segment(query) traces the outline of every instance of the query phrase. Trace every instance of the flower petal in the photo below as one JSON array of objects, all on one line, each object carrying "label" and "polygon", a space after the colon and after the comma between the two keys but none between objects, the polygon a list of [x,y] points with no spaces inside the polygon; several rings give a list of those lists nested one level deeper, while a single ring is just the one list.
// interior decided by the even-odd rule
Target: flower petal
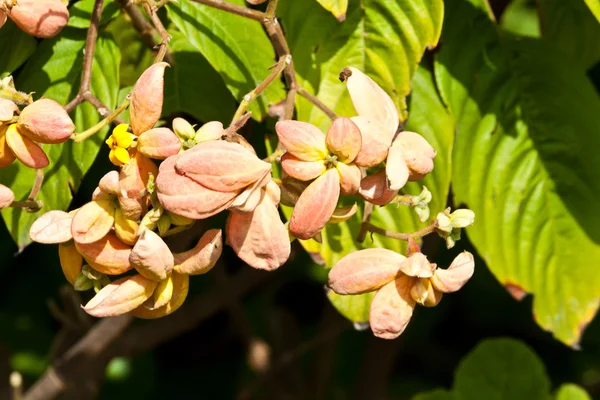
[{"label": "flower petal", "polygon": [[7,187],[4,185],[0,184],[0,209],[6,208],[7,207],[11,205],[14,200],[14,194],[11,189]]},{"label": "flower petal", "polygon": [[406,276],[402,276],[387,284],[380,289],[374,297],[370,309],[370,326],[375,336],[385,339],[395,339],[405,330],[412,316],[414,309],[416,303],[410,294],[411,289],[414,283],[414,278]]},{"label": "flower petal", "polygon": [[448,269],[436,269],[434,274],[431,280],[434,287],[441,292],[448,293],[457,291],[465,285],[467,281],[471,278],[474,272],[474,259],[471,253],[464,251],[455,258]]},{"label": "flower petal", "polygon": [[389,150],[386,162],[386,175],[389,182],[389,188],[392,190],[399,190],[405,186],[409,178],[410,173],[401,148],[393,145]]},{"label": "flower petal", "polygon": [[91,243],[79,243],[75,242],[77,249],[92,268],[99,272],[110,275],[118,275],[128,271],[132,268],[129,262],[129,256],[131,252],[131,247],[120,241],[114,233],[110,233],[99,241]]},{"label": "flower petal", "polygon": [[155,309],[149,309],[144,305],[142,305],[133,310],[130,314],[137,318],[148,319],[154,319],[166,316],[177,310],[184,303],[189,291],[189,276],[184,274],[180,274],[174,271],[173,270],[171,277],[173,284],[173,292],[171,298],[167,304],[162,307]]},{"label": "flower petal", "polygon": [[329,170],[312,182],[300,196],[297,201],[291,216],[289,227],[290,233],[300,239],[305,240],[311,238],[321,231],[331,217],[336,207],[340,193],[340,182],[339,173],[334,168]]},{"label": "flower petal", "polygon": [[138,240],[133,248],[129,257],[129,262],[140,274],[149,279],[157,281],[161,281],[167,278],[174,266],[174,257],[168,246],[158,234],[148,229],[144,229],[139,236]]},{"label": "flower petal", "polygon": [[399,116],[395,104],[388,94],[374,81],[361,71],[352,67],[347,68],[352,74],[346,78],[346,82],[349,93],[357,113],[361,116],[380,122],[388,134],[394,135],[399,124]]},{"label": "flower petal", "polygon": [[410,180],[413,181],[419,180],[432,171],[434,167],[433,159],[435,158],[436,152],[427,140],[417,133],[408,131],[403,131],[395,139],[390,149],[390,153],[395,152],[400,153],[410,172]]},{"label": "flower petal", "polygon": [[23,109],[17,123],[18,129],[22,134],[37,142],[51,144],[62,143],[69,139],[75,130],[75,125],[61,104],[53,100],[44,98],[34,102]]},{"label": "flower petal", "polygon": [[352,195],[358,192],[360,187],[361,177],[361,172],[358,166],[353,164],[349,165],[339,162],[338,161],[336,168],[340,176],[341,195]]},{"label": "flower petal", "polygon": [[237,192],[220,192],[211,190],[201,185],[192,179],[178,173],[175,169],[175,165],[176,159],[180,156],[173,156],[162,162],[160,167],[160,171],[156,180],[156,185],[158,198],[163,207],[169,211],[176,214],[193,219],[204,219],[216,214],[224,210],[233,202],[237,195]]},{"label": "flower petal", "polygon": [[373,167],[378,165],[386,159],[393,136],[390,136],[379,122],[362,116],[350,118],[359,128],[362,138],[362,146],[360,151],[357,155],[353,162],[357,165],[364,167]]},{"label": "flower petal", "polygon": [[276,269],[287,261],[290,254],[291,248],[288,233],[280,217],[276,207],[269,196],[263,193],[262,200],[252,213],[241,213],[231,212],[227,220],[226,231],[228,243],[240,258],[252,267],[271,271]]},{"label": "flower petal", "polygon": [[15,154],[13,152],[8,145],[6,138],[6,133],[9,126],[0,124],[0,168],[3,168],[12,164],[16,158]]},{"label": "flower petal", "polygon": [[133,133],[137,136],[153,127],[161,116],[163,104],[164,80],[164,72],[166,67],[170,65],[165,62],[160,62],[153,65],[146,69],[136,83],[131,95],[130,116]]},{"label": "flower petal", "polygon": [[396,278],[401,274],[400,264],[407,259],[402,255],[393,251],[381,248],[373,248],[356,251],[344,257],[329,271],[328,282],[328,286],[337,293],[342,295],[351,294],[358,294],[370,292],[380,288]]},{"label": "flower petal", "polygon": [[[19,111],[19,107],[12,101],[7,99],[0,98],[0,123],[10,121],[13,117]],[[0,20],[2,17],[2,13],[0,10]]]},{"label": "flower petal", "polygon": [[8,127],[6,134],[6,142],[14,154],[22,163],[28,167],[37,169],[46,168],[49,164],[49,160],[48,158],[40,146],[27,137],[20,134],[15,123]]},{"label": "flower petal", "polygon": [[213,268],[221,255],[223,246],[222,241],[222,231],[219,229],[211,229],[204,234],[193,249],[182,253],[174,253],[175,266],[174,270],[181,274],[196,275],[205,274]]},{"label": "flower petal", "polygon": [[346,117],[341,117],[334,120],[326,135],[326,143],[329,150],[338,157],[338,160],[344,163],[349,163],[353,161],[361,150],[362,144],[362,138],[361,133],[357,125],[350,119]]},{"label": "flower petal", "polygon": [[193,151],[186,151],[180,154],[176,161],[176,171],[194,180],[209,189],[224,192],[238,191],[252,184],[261,179],[271,171],[271,164],[261,160],[241,145],[222,141],[203,142],[195,146]]},{"label": "flower petal", "polygon": [[411,290],[411,297],[418,303],[426,307],[433,307],[437,305],[442,300],[443,293],[436,290],[432,284],[430,279],[425,278],[421,278],[416,281]]},{"label": "flower petal", "polygon": [[59,253],[59,258],[62,270],[65,277],[70,284],[73,286],[75,282],[82,269],[83,261],[83,257],[77,250],[74,243],[70,242],[71,243],[60,243],[58,247]]},{"label": "flower petal", "polygon": [[291,120],[287,120],[277,122],[276,129],[281,145],[291,154],[301,160],[306,161],[314,161],[323,160],[328,155],[328,151],[324,134],[316,127],[309,123]]},{"label": "flower petal", "polygon": [[86,204],[77,211],[73,218],[71,226],[71,232],[74,240],[78,243],[90,243],[98,241],[108,234],[114,225],[114,217],[116,208],[114,202],[110,200],[95,200]]},{"label": "flower petal", "polygon": [[281,166],[287,174],[293,178],[303,181],[309,181],[314,179],[323,174],[326,170],[325,164],[323,160],[311,161],[304,161],[294,156],[290,153],[286,152],[281,158]]},{"label": "flower petal", "polygon": [[29,234],[31,239],[35,242],[49,244],[63,243],[72,240],[71,227],[73,216],[66,212],[58,210],[52,210],[39,217],[31,226]]},{"label": "flower petal", "polygon": [[395,198],[399,191],[388,189],[387,184],[385,170],[382,169],[377,172],[362,179],[360,186],[359,193],[368,201],[376,205],[382,206],[388,204]]},{"label": "flower petal", "polygon": [[404,262],[400,264],[400,270],[408,276],[422,278],[430,278],[433,274],[433,270],[434,266],[428,261],[426,256],[423,253],[417,252],[408,257]]},{"label": "flower petal", "polygon": [[142,133],[139,137],[137,145],[137,150],[146,156],[150,158],[163,160],[170,156],[178,154],[181,148],[181,140],[170,129],[162,127],[163,128],[155,128]]},{"label": "flower petal", "polygon": [[122,278],[115,281],[106,286],[97,293],[83,308],[89,314],[96,317],[110,317],[124,314],[133,310],[142,304],[151,297],[158,284],[159,283],[148,279],[140,275],[135,275]]}]

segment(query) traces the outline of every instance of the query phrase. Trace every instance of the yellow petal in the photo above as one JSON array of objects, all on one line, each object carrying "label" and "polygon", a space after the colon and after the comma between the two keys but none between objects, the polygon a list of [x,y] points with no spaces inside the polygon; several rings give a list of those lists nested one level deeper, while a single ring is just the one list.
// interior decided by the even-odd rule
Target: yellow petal
[{"label": "yellow petal", "polygon": [[119,147],[113,150],[114,154],[114,155],[117,160],[124,164],[128,163],[130,161],[130,157],[128,152],[125,148]]},{"label": "yellow petal", "polygon": [[126,124],[119,124],[113,131],[112,136],[116,142],[119,147],[125,148],[129,148],[133,141],[133,135],[126,130],[130,127]]},{"label": "yellow petal", "polygon": [[121,166],[122,164],[117,158],[115,154],[115,150],[111,150],[109,154],[109,159],[113,164],[117,166]]},{"label": "yellow petal", "polygon": [[111,149],[114,148],[114,141],[112,136],[113,135],[109,136],[107,140],[105,142]]}]

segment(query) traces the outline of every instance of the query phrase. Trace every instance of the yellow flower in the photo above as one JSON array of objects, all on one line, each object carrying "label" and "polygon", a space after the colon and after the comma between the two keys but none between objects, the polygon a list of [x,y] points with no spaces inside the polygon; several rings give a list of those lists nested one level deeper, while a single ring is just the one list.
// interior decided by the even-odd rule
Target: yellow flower
[{"label": "yellow flower", "polygon": [[134,135],[128,132],[129,125],[125,124],[119,124],[113,131],[112,135],[105,142],[111,149],[109,156],[110,161],[117,166],[120,166],[129,162],[130,160],[130,156],[128,150],[132,144],[134,139]]}]

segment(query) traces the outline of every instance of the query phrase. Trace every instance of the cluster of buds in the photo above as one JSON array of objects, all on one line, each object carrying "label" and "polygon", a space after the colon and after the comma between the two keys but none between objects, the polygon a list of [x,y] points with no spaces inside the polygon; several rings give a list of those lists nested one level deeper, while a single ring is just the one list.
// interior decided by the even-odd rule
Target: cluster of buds
[{"label": "cluster of buds", "polygon": [[169,128],[154,128],[162,112],[165,63],[157,63],[148,68],[139,79],[131,94],[131,126],[133,133],[128,133],[129,125],[118,125],[106,143],[111,147],[110,159],[121,171],[109,171],[101,180],[89,203],[72,212],[52,211],[45,214],[34,223],[30,231],[31,240],[42,243],[58,243],[60,261],[66,278],[78,290],[95,289],[97,293],[84,307],[85,311],[99,318],[127,313],[142,318],[156,318],[170,314],[182,305],[187,295],[190,275],[204,274],[214,267],[222,251],[222,236],[220,230],[208,230],[194,248],[182,253],[173,253],[162,238],[171,233],[171,227],[189,227],[193,221],[181,215],[165,210],[158,202],[154,188],[154,178],[159,171],[152,159],[162,160],[177,154],[182,150],[182,140]]},{"label": "cluster of buds", "polygon": [[[11,76],[0,81],[0,168],[9,166],[17,159],[25,166],[36,169],[43,169],[49,165],[49,160],[40,144],[56,144],[65,142],[75,130],[75,126],[68,114],[60,104],[50,99],[41,99],[33,102],[30,96],[16,90]],[[14,195],[10,196],[3,195],[0,204],[0,208],[8,206],[14,199]],[[2,185],[2,192],[8,194],[10,190]],[[19,106],[22,103],[28,104],[21,110]]]},{"label": "cluster of buds", "polygon": [[69,18],[69,12],[66,5],[69,3],[62,0],[0,0],[0,29],[9,17],[21,30],[28,34],[40,38],[50,38],[55,36],[67,25]]},{"label": "cluster of buds", "polygon": [[[351,118],[341,117],[334,120],[326,135],[313,125],[297,121],[281,121],[277,123],[276,130],[281,144],[286,151],[280,160],[285,176],[282,181],[284,193],[290,194],[294,208],[289,225],[290,233],[301,240],[316,237],[334,215],[340,196],[360,193],[365,200],[380,206],[388,204],[396,199],[399,191],[409,181],[422,180],[432,169],[436,152],[422,136],[413,132],[403,131],[397,132],[400,124],[398,113],[392,99],[369,77],[355,68],[345,68],[341,75],[347,84],[348,90],[358,115]],[[425,191],[412,205],[423,219],[428,217],[427,203],[432,199]],[[367,176],[367,168],[380,168]]]},{"label": "cluster of buds", "polygon": [[458,255],[447,269],[441,269],[428,261],[425,255],[418,251],[407,257],[386,249],[365,249],[353,253],[341,259],[329,272],[328,285],[335,292],[342,295],[353,295],[372,292],[376,292],[371,303],[369,321],[374,335],[386,339],[394,339],[404,331],[412,316],[416,303],[429,308],[438,305],[443,294],[458,291],[472,277],[474,270],[474,259],[470,253],[464,252]]}]

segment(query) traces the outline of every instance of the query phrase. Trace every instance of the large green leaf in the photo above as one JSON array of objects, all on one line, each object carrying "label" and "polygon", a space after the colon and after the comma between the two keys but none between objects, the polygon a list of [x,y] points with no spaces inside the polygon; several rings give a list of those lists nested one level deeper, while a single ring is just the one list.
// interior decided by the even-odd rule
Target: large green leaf
[{"label": "large green leaf", "polygon": [[[21,248],[30,243],[29,228],[35,219],[44,212],[54,209],[67,209],[72,198],[71,190],[76,191],[83,177],[93,163],[108,128],[104,128],[99,134],[79,144],[69,141],[59,145],[43,145],[44,149],[50,159],[50,165],[45,170],[44,184],[38,198],[44,201],[44,208],[36,213],[30,214],[20,209],[4,209],[2,215],[14,240]],[[23,91],[36,91],[35,98],[43,96],[64,104],[74,97],[78,89],[85,43],[85,31],[67,28],[58,37],[42,42],[35,54],[26,64],[17,81],[17,87]],[[91,90],[103,103],[112,108],[116,107],[119,84],[118,76],[118,68],[120,60],[120,51],[110,36],[101,36],[98,41],[94,58]],[[15,161],[11,166],[0,170],[0,181],[13,190],[17,199],[25,199],[31,189],[36,172]],[[89,104],[82,104],[76,108],[72,115],[78,131],[84,130],[99,121],[100,117],[95,109]]]},{"label": "large green leaf", "polygon": [[540,26],[540,20],[538,10],[538,3],[534,0],[515,0],[509,3],[502,15],[500,23],[505,30],[524,36],[537,37],[541,37]]},{"label": "large green leaf", "polygon": [[[220,76],[212,67],[198,50],[188,42],[186,38],[179,32],[174,32],[170,45],[175,64],[165,72],[165,99],[163,113],[167,113],[179,111],[187,113],[201,121],[217,120],[228,124],[236,109],[235,102]],[[202,75],[202,79],[197,78]]]},{"label": "large green leaf", "polygon": [[600,167],[600,98],[582,71],[555,53],[548,43],[536,39],[516,40],[498,32],[486,16],[466,1],[456,0],[447,3],[447,21],[443,38],[444,44],[436,59],[436,76],[441,93],[456,117],[458,130],[453,159],[453,188],[456,204],[465,203],[477,214],[477,222],[467,233],[498,280],[518,298],[528,292],[534,294],[534,316],[539,325],[567,344],[576,347],[582,331],[595,314],[600,296],[600,271],[591,267],[600,257],[600,214],[594,211],[600,203],[600,181],[596,178]]},{"label": "large green leaf", "polygon": [[[82,28],[86,29],[89,28],[91,17],[95,2],[95,0],[82,0],[75,3],[69,10],[69,17],[68,26],[78,28]],[[118,2],[114,0],[104,0],[100,23],[100,25],[104,25],[109,22],[117,16],[118,16],[120,11]]]},{"label": "large green leaf", "polygon": [[[454,123],[441,101],[434,85],[432,73],[424,67],[419,67],[413,81],[413,91],[409,107],[410,112],[405,130],[418,132],[424,136],[437,151],[434,171],[421,182],[411,182],[402,191],[411,194],[419,194],[423,184],[432,192],[433,199],[430,205],[431,219],[435,218],[436,214],[445,208],[450,185],[452,144],[454,139]],[[362,213],[358,212],[356,216],[344,223],[329,225],[323,230],[323,244],[318,247],[326,266],[332,266],[344,256],[359,249],[371,247],[383,247],[399,252],[403,250],[403,242],[378,235],[367,235],[365,242],[359,243],[355,240],[359,232]],[[391,230],[403,232],[412,232],[424,227],[428,222],[420,222],[415,212],[404,206],[388,205],[384,207],[375,206],[371,220],[373,224]],[[353,296],[329,296],[333,303],[345,316],[364,315],[368,316],[369,303],[362,300],[350,301],[346,298]],[[355,320],[360,322],[365,320]]]},{"label": "large green leaf", "polygon": [[493,339],[482,342],[461,361],[456,373],[454,385],[454,398],[462,400],[525,400],[536,399],[540,400],[549,399],[550,383],[543,364],[536,354],[528,347],[518,341],[511,339]]},{"label": "large green leaf", "polygon": [[11,74],[19,67],[32,55],[36,48],[37,43],[35,39],[18,28],[11,20],[7,20],[0,31],[0,77]]},{"label": "large green leaf", "polygon": [[564,1],[546,0],[539,0],[539,9],[541,28],[543,37],[556,45],[572,60],[585,69],[590,68],[600,60],[600,23],[581,0]]},{"label": "large green leaf", "polygon": [[[426,48],[435,46],[439,38],[443,16],[443,0],[350,0],[347,20],[340,24],[315,4],[313,0],[295,0],[282,6],[282,20],[286,28],[300,81],[306,89],[316,94],[327,105],[341,115],[353,115],[354,111],[344,85],[340,84],[338,77],[343,67],[354,66],[368,74],[390,94],[401,112],[406,113],[405,98],[410,92],[412,78]],[[298,119],[310,122],[325,129],[330,121],[321,111],[303,99],[298,100]],[[312,32],[314,26],[317,32]]]},{"label": "large green leaf", "polygon": [[[275,64],[276,60],[274,49],[260,23],[235,15],[186,0],[182,0],[178,3],[169,3],[167,7],[169,11],[169,18],[178,29],[185,35],[192,46],[201,53],[221,76],[235,98],[241,100],[244,95],[252,90],[269,75],[269,68]],[[265,92],[250,105],[249,110],[253,112],[253,117],[260,120],[267,114],[269,104],[277,103],[285,98],[282,81],[275,81]],[[244,0],[234,0],[230,2],[240,5],[244,4]],[[195,79],[208,79],[199,73]]]},{"label": "large green leaf", "polygon": [[590,10],[599,22],[600,22],[600,0],[584,0]]}]

